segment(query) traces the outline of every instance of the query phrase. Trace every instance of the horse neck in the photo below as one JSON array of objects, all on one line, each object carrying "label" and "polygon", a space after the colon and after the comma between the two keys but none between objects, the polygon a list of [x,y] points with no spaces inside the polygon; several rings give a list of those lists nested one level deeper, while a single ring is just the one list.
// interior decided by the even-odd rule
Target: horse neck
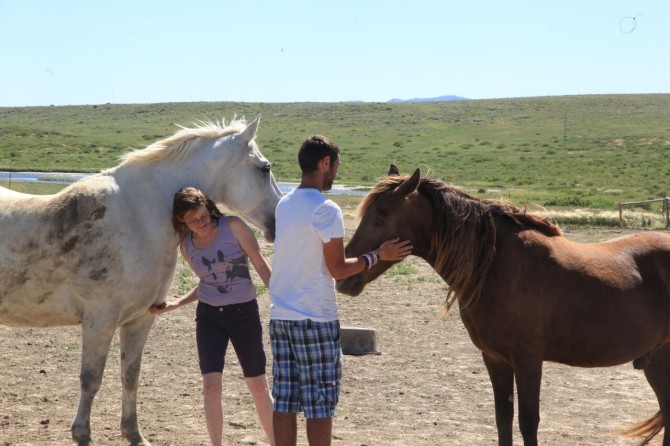
[{"label": "horse neck", "polygon": [[448,306],[457,298],[464,308],[475,302],[480,295],[488,270],[492,263],[495,255],[496,223],[490,207],[484,202],[456,195],[443,200],[439,203],[433,203],[436,210],[433,225],[431,250],[427,260],[449,286]]},{"label": "horse neck", "polygon": [[102,177],[107,176],[111,178],[116,187],[116,192],[110,195],[110,199],[115,199],[122,203],[120,209],[128,214],[128,221],[134,225],[136,230],[145,230],[150,238],[147,242],[160,244],[165,246],[167,251],[175,249],[179,243],[171,223],[173,200],[174,194],[184,186],[193,184],[189,177],[187,172],[181,172],[162,163],[131,163],[121,165],[98,174]]}]

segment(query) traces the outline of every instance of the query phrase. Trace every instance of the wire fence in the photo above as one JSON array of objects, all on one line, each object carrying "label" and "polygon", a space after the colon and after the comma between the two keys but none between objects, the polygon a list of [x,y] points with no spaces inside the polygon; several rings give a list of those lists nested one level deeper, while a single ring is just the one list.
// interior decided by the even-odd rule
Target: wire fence
[{"label": "wire fence", "polygon": [[622,202],[618,204],[619,216],[619,227],[625,227],[624,221],[623,214],[625,207],[638,206],[642,204],[663,202],[662,214],[664,214],[666,222],[666,228],[670,227],[670,197],[663,197],[665,198],[649,200],[633,202]]}]

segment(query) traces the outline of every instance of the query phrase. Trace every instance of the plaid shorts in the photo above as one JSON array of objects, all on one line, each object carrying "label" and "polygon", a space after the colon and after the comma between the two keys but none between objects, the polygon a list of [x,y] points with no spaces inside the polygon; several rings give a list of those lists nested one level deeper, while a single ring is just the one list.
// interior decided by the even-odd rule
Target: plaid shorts
[{"label": "plaid shorts", "polygon": [[274,408],[275,412],[294,413],[303,411],[306,418],[326,418],[334,416],[339,397],[342,373],[342,356],[340,340],[340,321],[324,322],[316,322],[309,320],[290,321],[286,320],[271,320],[269,332],[273,357],[273,386]]}]

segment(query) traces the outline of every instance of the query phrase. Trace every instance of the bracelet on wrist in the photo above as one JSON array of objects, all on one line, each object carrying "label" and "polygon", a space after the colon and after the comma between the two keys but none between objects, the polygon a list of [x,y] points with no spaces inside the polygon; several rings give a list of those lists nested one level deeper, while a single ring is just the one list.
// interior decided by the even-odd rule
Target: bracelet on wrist
[{"label": "bracelet on wrist", "polygon": [[366,269],[369,269],[377,263],[379,259],[379,254],[378,250],[373,250],[362,255],[366,262]]}]

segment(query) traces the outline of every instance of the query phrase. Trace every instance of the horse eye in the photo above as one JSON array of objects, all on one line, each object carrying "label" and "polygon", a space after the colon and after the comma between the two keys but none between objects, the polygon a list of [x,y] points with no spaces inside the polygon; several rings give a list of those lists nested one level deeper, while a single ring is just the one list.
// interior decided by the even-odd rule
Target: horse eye
[{"label": "horse eye", "polygon": [[267,173],[269,173],[271,170],[271,164],[268,163],[268,164],[263,165],[261,168],[262,172]]},{"label": "horse eye", "polygon": [[385,223],[384,220],[377,219],[373,221],[373,226],[376,227],[382,227],[384,224]]}]

